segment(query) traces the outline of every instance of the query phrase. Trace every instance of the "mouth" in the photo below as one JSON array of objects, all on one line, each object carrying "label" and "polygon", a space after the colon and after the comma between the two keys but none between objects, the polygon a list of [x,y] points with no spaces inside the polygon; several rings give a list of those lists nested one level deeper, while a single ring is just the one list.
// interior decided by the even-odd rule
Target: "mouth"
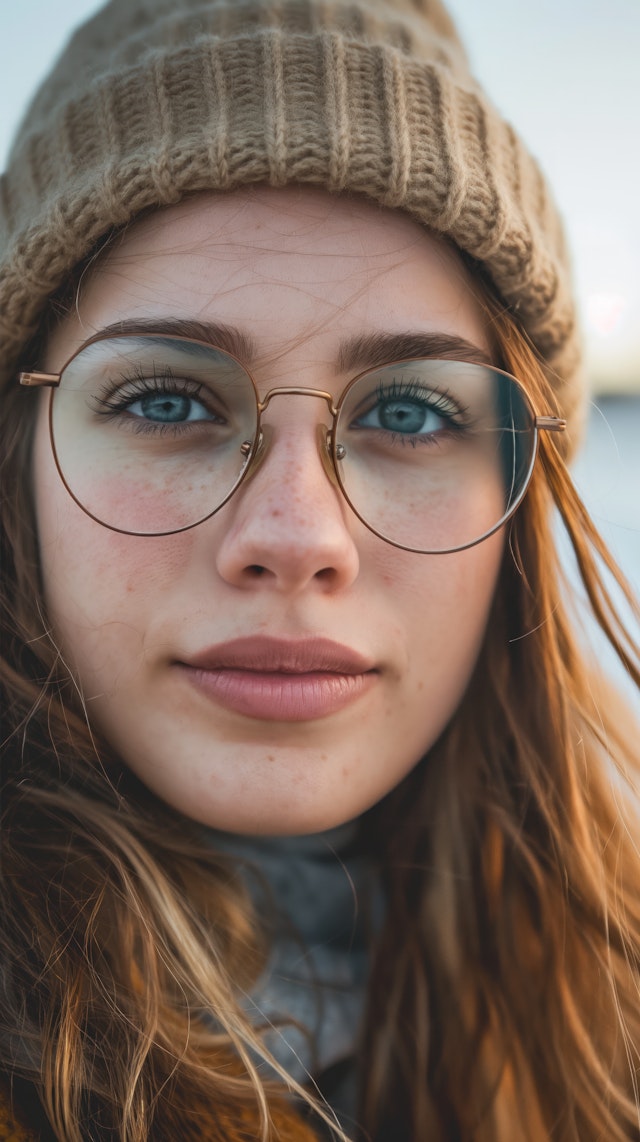
[{"label": "mouth", "polygon": [[299,722],[315,720],[336,713],[368,691],[380,674],[374,662],[353,649],[327,639],[292,641],[261,636],[255,636],[218,644],[178,664],[190,682],[203,694],[226,709],[244,716],[267,721]]}]

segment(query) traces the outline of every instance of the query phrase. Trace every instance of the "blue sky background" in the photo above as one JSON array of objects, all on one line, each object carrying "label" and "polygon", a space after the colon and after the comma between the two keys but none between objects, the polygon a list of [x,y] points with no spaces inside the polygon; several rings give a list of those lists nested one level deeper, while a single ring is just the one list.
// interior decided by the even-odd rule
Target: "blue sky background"
[{"label": "blue sky background", "polygon": [[[590,373],[594,389],[640,390],[640,0],[536,0],[535,4],[514,0],[448,0],[465,42],[475,71],[505,116],[515,124],[549,175],[566,222],[573,251],[576,281],[588,346]],[[2,0],[0,19],[0,168],[4,167],[9,140],[30,95],[75,25],[101,6],[94,0]]]}]

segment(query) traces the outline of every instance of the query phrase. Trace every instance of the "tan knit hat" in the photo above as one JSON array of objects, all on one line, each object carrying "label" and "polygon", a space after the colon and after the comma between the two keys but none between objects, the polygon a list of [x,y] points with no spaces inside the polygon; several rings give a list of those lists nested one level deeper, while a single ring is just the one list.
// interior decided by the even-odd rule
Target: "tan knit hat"
[{"label": "tan knit hat", "polygon": [[104,234],[148,208],[165,206],[198,189],[226,190],[247,183],[310,183],[333,191],[358,191],[387,206],[403,209],[480,261],[542,355],[575,439],[585,396],[579,373],[579,346],[561,223],[537,165],[470,76],[463,48],[440,0],[113,0],[76,33],[34,100],[19,131],[0,190],[0,382],[11,376],[38,324],[47,300]]}]

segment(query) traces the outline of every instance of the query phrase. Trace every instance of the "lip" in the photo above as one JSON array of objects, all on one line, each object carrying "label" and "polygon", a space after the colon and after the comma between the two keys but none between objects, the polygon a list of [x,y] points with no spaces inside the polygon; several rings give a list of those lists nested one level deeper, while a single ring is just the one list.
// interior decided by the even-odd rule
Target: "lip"
[{"label": "lip", "polygon": [[369,690],[379,673],[373,661],[351,648],[324,638],[295,641],[263,636],[254,636],[221,643],[178,663],[192,684],[215,702],[236,713],[261,720],[292,722],[311,721],[337,712]]}]

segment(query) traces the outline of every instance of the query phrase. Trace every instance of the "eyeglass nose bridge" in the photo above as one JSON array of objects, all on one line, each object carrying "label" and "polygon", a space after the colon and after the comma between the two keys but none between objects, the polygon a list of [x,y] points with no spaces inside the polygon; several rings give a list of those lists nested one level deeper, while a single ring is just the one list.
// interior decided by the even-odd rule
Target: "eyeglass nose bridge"
[{"label": "eyeglass nose bridge", "polygon": [[247,465],[241,483],[244,484],[254,477],[269,452],[274,431],[273,425],[263,425],[261,419],[262,414],[267,408],[273,397],[283,395],[294,395],[307,396],[325,400],[332,418],[332,427],[328,428],[325,424],[317,424],[316,429],[316,437],[319,454],[326,475],[332,485],[341,491],[341,487],[336,468],[336,460],[342,460],[346,454],[343,445],[334,445],[335,428],[339,409],[333,404],[333,395],[322,390],[299,387],[281,387],[269,390],[262,401],[257,402],[258,414],[258,422],[256,428],[257,439],[253,441],[244,441],[240,450],[247,459]]},{"label": "eyeglass nose bridge", "polygon": [[335,420],[338,413],[338,409],[333,403],[333,396],[325,391],[302,387],[277,387],[267,392],[263,400],[258,402],[258,411],[260,415],[265,411],[271,401],[275,396],[286,395],[297,395],[314,397],[325,400],[332,418]]}]

